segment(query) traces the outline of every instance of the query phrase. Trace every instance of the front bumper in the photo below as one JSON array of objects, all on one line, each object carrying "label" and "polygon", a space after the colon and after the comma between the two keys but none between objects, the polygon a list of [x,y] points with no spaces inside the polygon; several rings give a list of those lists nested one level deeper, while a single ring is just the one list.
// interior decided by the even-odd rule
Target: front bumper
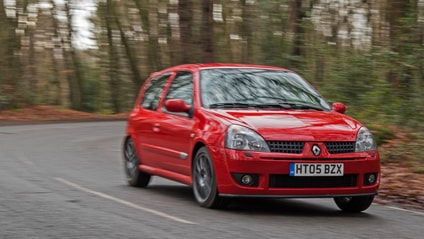
[{"label": "front bumper", "polygon": [[[326,155],[322,157],[305,157],[305,155],[299,155],[272,153],[242,151],[222,148],[211,148],[210,151],[214,164],[218,190],[221,196],[273,197],[324,197],[355,196],[376,195],[379,187],[381,176],[379,155],[377,151],[334,155]],[[290,162],[303,163],[344,163],[344,172],[343,176],[311,176],[305,177],[293,176],[289,176]],[[239,182],[240,175],[247,175],[253,175],[257,182],[249,186]],[[366,181],[368,174],[374,174],[376,177],[376,181],[370,184]]]}]

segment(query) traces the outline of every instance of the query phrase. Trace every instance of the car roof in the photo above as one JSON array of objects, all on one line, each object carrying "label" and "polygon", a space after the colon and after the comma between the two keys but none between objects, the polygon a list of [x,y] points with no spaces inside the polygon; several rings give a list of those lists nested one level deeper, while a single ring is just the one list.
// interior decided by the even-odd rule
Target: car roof
[{"label": "car roof", "polygon": [[198,70],[207,69],[226,68],[252,68],[252,69],[256,68],[263,69],[278,70],[283,71],[292,72],[291,70],[280,67],[275,66],[263,65],[248,64],[226,63],[200,63],[196,64],[185,64],[173,66],[162,70],[161,71],[152,73],[152,77],[153,76],[166,72],[180,70]]}]

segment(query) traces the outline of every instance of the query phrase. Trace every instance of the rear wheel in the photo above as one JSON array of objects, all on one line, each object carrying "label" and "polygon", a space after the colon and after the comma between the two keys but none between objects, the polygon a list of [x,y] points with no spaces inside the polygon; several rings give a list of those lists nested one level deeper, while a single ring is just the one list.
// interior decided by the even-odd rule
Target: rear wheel
[{"label": "rear wheel", "polygon": [[205,147],[201,147],[196,154],[193,162],[192,169],[193,192],[196,200],[200,206],[208,208],[223,208],[226,204],[226,198],[220,197],[217,189],[215,173],[211,157],[208,151]]},{"label": "rear wheel", "polygon": [[361,212],[369,208],[373,201],[374,197],[375,196],[357,196],[353,197],[338,197],[334,198],[334,200],[336,204],[342,211],[349,212]]},{"label": "rear wheel", "polygon": [[151,176],[150,175],[139,170],[139,166],[140,162],[136,152],[134,143],[132,139],[130,138],[129,138],[125,141],[123,153],[124,155],[124,169],[126,176],[127,181],[130,186],[139,187],[146,187],[150,181]]}]

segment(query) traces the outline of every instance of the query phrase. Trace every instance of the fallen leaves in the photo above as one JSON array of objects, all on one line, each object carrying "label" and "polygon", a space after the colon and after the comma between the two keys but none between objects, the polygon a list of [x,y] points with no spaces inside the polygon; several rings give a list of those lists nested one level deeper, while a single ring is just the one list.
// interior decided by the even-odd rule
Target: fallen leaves
[{"label": "fallen leaves", "polygon": [[410,165],[405,163],[390,163],[386,165],[382,165],[382,177],[381,184],[378,197],[377,197],[376,201],[382,204],[398,204],[403,207],[407,208],[416,209],[424,209],[424,174],[418,174],[412,173]]},{"label": "fallen leaves", "polygon": [[124,113],[111,115],[106,115],[90,113],[66,109],[60,109],[52,106],[44,105],[37,105],[35,106],[31,106],[15,110],[0,111],[0,120],[5,121],[27,121],[62,120],[67,120],[90,119],[124,119],[128,117],[128,113]]}]

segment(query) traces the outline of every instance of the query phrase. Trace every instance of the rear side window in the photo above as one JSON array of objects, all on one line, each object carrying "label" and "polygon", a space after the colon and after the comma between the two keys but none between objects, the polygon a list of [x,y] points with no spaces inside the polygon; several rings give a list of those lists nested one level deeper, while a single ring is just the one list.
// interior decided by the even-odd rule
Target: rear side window
[{"label": "rear side window", "polygon": [[141,104],[142,108],[152,110],[156,110],[165,85],[170,75],[169,73],[164,75],[163,75],[153,78],[145,90]]}]

